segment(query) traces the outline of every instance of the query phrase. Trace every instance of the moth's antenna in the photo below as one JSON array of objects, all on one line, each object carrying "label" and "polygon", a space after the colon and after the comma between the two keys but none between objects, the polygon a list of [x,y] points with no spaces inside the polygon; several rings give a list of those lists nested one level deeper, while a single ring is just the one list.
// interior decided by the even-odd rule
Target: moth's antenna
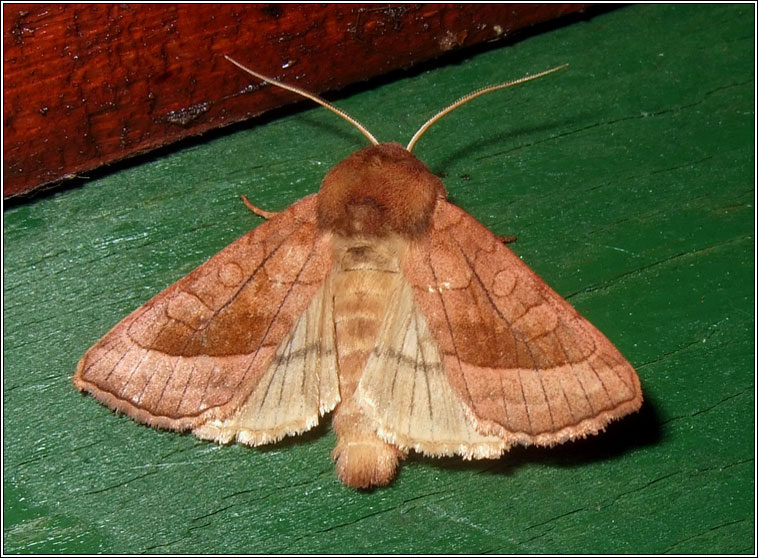
[{"label": "moth's antenna", "polygon": [[426,122],[414,135],[408,144],[406,149],[410,152],[423,134],[427,131],[429,127],[445,115],[469,101],[481,95],[494,91],[505,88],[538,78],[567,67],[568,63],[533,75],[523,77],[515,80],[503,83],[482,88],[466,95],[438,113]]},{"label": "moth's antenna", "polygon": [[335,113],[354,125],[374,145],[380,144],[373,135],[361,124],[342,110],[338,108],[329,102],[301,88],[283,83],[266,76],[258,73],[248,68],[226,55],[223,55],[226,59],[248,73],[261,80],[270,84],[298,94],[311,100],[321,105]]}]

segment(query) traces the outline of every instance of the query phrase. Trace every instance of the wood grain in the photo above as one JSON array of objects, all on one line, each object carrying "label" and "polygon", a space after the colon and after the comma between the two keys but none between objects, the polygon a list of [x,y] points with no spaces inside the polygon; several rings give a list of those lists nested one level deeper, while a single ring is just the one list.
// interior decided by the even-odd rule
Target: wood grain
[{"label": "wood grain", "polygon": [[296,84],[318,94],[484,42],[501,39],[520,29],[586,9],[584,4],[520,5],[296,5],[246,5],[4,4],[4,197],[86,173],[92,169],[233,123],[300,99],[262,88],[222,58],[227,53],[257,70]]},{"label": "wood grain", "polygon": [[495,462],[418,459],[407,462],[393,488],[357,495],[335,479],[329,453],[336,439],[327,429],[261,451],[237,446],[219,448],[190,436],[158,432],[118,416],[75,391],[69,377],[80,355],[118,319],[260,222],[238,202],[241,192],[265,209],[280,210],[316,189],[325,170],[365,143],[359,135],[341,134],[332,114],[318,107],[113,172],[83,186],[15,205],[4,214],[4,360],[3,393],[4,553],[147,553],[426,553],[583,554],[593,553],[754,554],[755,253],[754,146],[754,21],[752,5],[642,5],[632,6],[341,99],[339,105],[357,116],[382,138],[406,141],[425,117],[477,85],[507,79],[566,61],[572,66],[558,77],[473,103],[429,132],[416,151],[447,183],[452,200],[498,234],[519,236],[510,248],[605,332],[640,370],[648,402],[639,414],[610,426],[608,435],[549,450],[522,448]]}]

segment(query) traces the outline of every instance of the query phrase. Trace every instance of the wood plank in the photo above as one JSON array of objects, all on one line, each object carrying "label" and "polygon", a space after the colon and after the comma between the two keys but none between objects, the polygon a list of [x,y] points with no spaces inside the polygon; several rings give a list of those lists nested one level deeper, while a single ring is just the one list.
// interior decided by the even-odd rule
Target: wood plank
[{"label": "wood plank", "polygon": [[623,419],[597,437],[553,448],[515,448],[500,460],[476,462],[411,457],[392,486],[369,493],[346,489],[336,478],[330,455],[335,441],[327,419],[314,432],[265,449],[218,445],[136,424],[77,392],[70,379],[82,354],[122,317],[260,222],[240,201],[242,193],[264,209],[279,210],[315,190],[329,168],[367,142],[358,132],[326,110],[282,111],[265,122],[150,158],[79,186],[16,204],[4,213],[3,402],[3,551],[7,554],[257,553],[648,554],[755,554],[755,293],[754,6],[647,4],[627,7],[452,64],[393,80],[339,99],[338,105],[365,123],[377,137],[405,142],[426,118],[468,90],[568,62],[572,66],[549,77],[475,100],[430,128],[414,152],[443,178],[451,198],[497,234],[519,236],[511,249],[610,338],[639,371],[646,400],[641,413]]},{"label": "wood plank", "polygon": [[585,9],[583,4],[517,5],[493,4],[443,5],[257,4],[56,4],[4,4],[4,197],[86,173],[92,169],[233,123],[301,99],[260,85],[222,58],[228,54],[264,73],[297,84],[317,94],[425,61],[462,48],[511,36],[517,30]]}]

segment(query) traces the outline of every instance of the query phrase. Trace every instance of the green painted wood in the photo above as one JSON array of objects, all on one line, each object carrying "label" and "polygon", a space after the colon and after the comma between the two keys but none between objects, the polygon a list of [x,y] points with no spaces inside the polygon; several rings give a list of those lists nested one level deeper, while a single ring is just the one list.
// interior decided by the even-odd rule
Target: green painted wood
[{"label": "green painted wood", "polygon": [[4,215],[4,552],[217,553],[399,552],[538,553],[754,553],[754,263],[754,7],[747,5],[643,5],[624,8],[460,61],[380,83],[336,101],[383,140],[406,140],[427,116],[469,90],[569,62],[572,67],[542,80],[481,98],[443,120],[424,137],[415,152],[445,179],[451,198],[498,234],[519,236],[513,250],[613,340],[639,371],[647,400],[641,413],[613,425],[602,436],[551,449],[518,448],[497,461],[409,459],[391,487],[362,494],[337,482],[329,455],[335,439],[327,423],[309,434],[266,449],[213,445],[184,435],[156,431],[116,415],[73,389],[70,379],[80,355],[122,317],[259,222],[238,200],[243,193],[267,209],[280,209],[316,189],[323,174],[340,159],[365,144],[361,136],[322,108],[295,112],[123,168],[82,185],[11,208]]}]

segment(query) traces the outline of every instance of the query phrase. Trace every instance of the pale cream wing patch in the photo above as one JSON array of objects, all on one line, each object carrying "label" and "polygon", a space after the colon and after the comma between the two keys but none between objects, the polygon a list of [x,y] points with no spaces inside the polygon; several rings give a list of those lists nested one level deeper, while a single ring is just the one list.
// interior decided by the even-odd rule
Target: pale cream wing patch
[{"label": "pale cream wing patch", "polygon": [[288,435],[295,435],[306,431],[317,425],[320,416],[332,410],[340,401],[333,319],[331,302],[332,296],[331,281],[327,278],[307,309],[298,319],[290,333],[280,345],[254,391],[236,412],[224,420],[212,420],[194,429],[192,433],[201,438],[226,443],[233,441],[255,446],[275,442]]},{"label": "pale cream wing patch", "polygon": [[511,445],[499,437],[483,435],[476,430],[468,416],[467,411],[448,379],[437,344],[428,328],[426,320],[415,304],[412,289],[404,280],[394,296],[379,332],[377,343],[369,358],[354,396],[377,425],[377,433],[382,439],[404,450],[413,449],[431,456],[460,455],[467,459],[499,457]]}]

